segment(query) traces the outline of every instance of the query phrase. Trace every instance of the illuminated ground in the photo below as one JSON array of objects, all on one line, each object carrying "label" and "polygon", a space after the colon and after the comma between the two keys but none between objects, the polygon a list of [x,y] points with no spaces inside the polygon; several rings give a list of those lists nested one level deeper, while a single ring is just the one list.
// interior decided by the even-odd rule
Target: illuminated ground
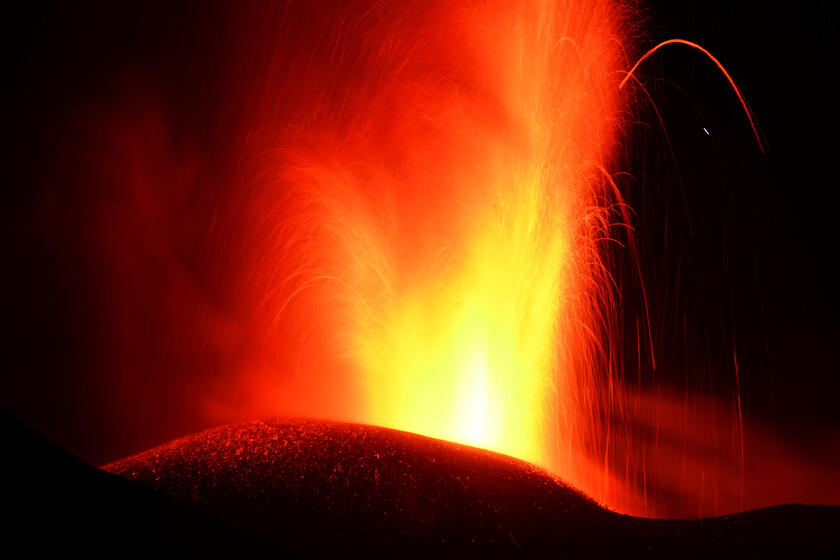
[{"label": "illuminated ground", "polygon": [[385,428],[312,420],[280,420],[226,426],[185,438],[110,465],[106,469],[153,488],[263,542],[310,554],[329,554],[351,550],[456,553],[483,550],[512,555],[549,552],[567,557],[658,555],[775,556],[779,554],[827,554],[838,549],[831,533],[840,521],[840,508],[785,506],[720,518],[692,521],[645,520],[613,514],[532,465],[502,455]]}]

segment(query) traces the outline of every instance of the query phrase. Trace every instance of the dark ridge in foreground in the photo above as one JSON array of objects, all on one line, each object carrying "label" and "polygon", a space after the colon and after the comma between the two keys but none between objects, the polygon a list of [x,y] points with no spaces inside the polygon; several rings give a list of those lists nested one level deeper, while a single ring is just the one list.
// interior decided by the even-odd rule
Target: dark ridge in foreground
[{"label": "dark ridge in foreground", "polygon": [[[7,558],[56,556],[69,557],[74,551],[83,557],[124,555],[129,557],[159,555],[213,556],[226,553],[232,557],[260,555],[267,550],[265,543],[149,488],[93,467],[69,453],[0,408],[0,434],[4,448],[0,468],[0,557]],[[283,552],[282,547],[275,547],[275,551]]]},{"label": "dark ridge in foreground", "polygon": [[686,521],[649,520],[619,515],[605,509],[541,469],[503,455],[399,431],[372,426],[313,420],[278,420],[221,427],[175,441],[104,467],[109,471],[146,486],[232,528],[238,534],[252,535],[249,541],[315,556],[354,552],[398,552],[402,555],[450,554],[549,555],[565,558],[614,556],[701,557],[826,557],[840,554],[836,532],[840,524],[840,507],[787,505],[717,518]]}]

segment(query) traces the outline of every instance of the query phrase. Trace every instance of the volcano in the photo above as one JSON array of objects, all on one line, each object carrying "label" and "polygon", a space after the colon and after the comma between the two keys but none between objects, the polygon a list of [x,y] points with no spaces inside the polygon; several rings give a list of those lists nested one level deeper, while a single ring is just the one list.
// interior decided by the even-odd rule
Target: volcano
[{"label": "volcano", "polygon": [[[3,172],[4,328],[0,404],[49,438],[3,415],[0,484],[4,543],[16,550],[159,556],[408,556],[713,557],[840,556],[835,537],[840,500],[840,387],[834,343],[839,336],[836,279],[826,272],[836,251],[834,168],[838,108],[830,81],[837,20],[825,7],[713,1],[699,3],[615,0],[286,2],[34,4],[21,10],[3,38],[6,120]],[[289,416],[353,420],[354,424]]]},{"label": "volcano", "polygon": [[566,558],[650,555],[662,557],[748,557],[829,555],[840,551],[832,532],[840,525],[840,507],[786,505],[722,517],[692,520],[660,520],[636,518],[611,512],[546,471],[522,461],[485,450],[376,426],[306,419],[279,419],[224,426],[183,438],[106,466],[105,470],[143,485],[260,543],[311,556],[324,556],[351,551],[356,553],[533,555],[556,554]]},{"label": "volcano", "polygon": [[319,420],[281,419],[224,426],[174,441],[99,469],[83,462],[5,412],[0,415],[6,454],[0,466],[5,546],[17,550],[113,554],[123,550],[138,554],[250,557],[334,557],[338,555],[463,556],[559,556],[565,558],[632,557],[837,557],[840,548],[834,534],[840,523],[840,507],[785,505],[723,517],[689,520],[644,519],[613,513],[536,466],[501,454],[385,428]]}]

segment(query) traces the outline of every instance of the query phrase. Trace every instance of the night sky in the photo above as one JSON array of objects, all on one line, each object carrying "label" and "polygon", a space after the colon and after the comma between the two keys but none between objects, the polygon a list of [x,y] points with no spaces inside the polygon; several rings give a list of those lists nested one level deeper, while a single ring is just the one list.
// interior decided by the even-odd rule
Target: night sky
[{"label": "night sky", "polygon": [[[836,172],[838,109],[835,81],[837,20],[833,3],[661,2],[638,11],[640,44],[632,46],[638,54],[662,40],[677,36],[700,43],[718,57],[736,80],[755,115],[767,152],[761,154],[735,95],[711,61],[679,44],[651,57],[638,72],[662,114],[674,156],[646,99],[638,98],[638,122],[627,139],[622,166],[634,176],[621,185],[635,213],[642,274],[649,292],[652,334],[657,360],[655,375],[645,352],[637,356],[636,326],[643,316],[637,272],[627,254],[616,256],[627,383],[731,400],[736,383],[733,355],[737,355],[744,413],[765,423],[810,456],[837,456],[840,380],[836,349],[840,304],[835,273],[838,194]],[[167,141],[173,154],[200,153],[197,168],[182,169],[158,155],[169,176],[220,174],[234,114],[208,118],[236,93],[213,79],[227,72],[223,60],[201,59],[201,52],[224,52],[224,10],[183,4],[174,7],[108,3],[96,6],[32,4],[6,16],[0,54],[3,60],[2,244],[4,259],[1,406],[86,461],[101,464],[209,426],[191,390],[206,375],[217,385],[224,368],[213,366],[215,357],[167,351],[179,326],[163,325],[169,317],[154,310],[136,320],[144,377],[112,371],[114,349],[102,347],[115,316],[105,309],[97,253],[104,245],[90,201],[111,195],[85,163],[92,156],[123,148],[104,144],[101,115],[132,94],[139,115],[152,101],[163,108],[175,131]],[[128,289],[135,311],[168,297],[167,286],[181,285],[152,240],[147,247],[151,282]],[[156,210],[170,217],[213,207],[209,196],[175,198],[179,206]],[[199,270],[213,248],[181,248],[174,251]],[[223,293],[210,278],[200,288],[225,305]]]}]

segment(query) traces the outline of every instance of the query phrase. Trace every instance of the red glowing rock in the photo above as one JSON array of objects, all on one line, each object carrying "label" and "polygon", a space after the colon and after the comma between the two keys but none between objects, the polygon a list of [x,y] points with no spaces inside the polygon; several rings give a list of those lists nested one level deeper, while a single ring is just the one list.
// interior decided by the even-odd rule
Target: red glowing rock
[{"label": "red glowing rock", "polygon": [[221,427],[175,441],[104,467],[109,471],[151,487],[261,540],[315,556],[349,550],[417,552],[434,550],[450,553],[485,551],[507,554],[551,552],[569,557],[592,557],[620,555],[759,555],[782,552],[823,553],[838,546],[831,541],[832,527],[840,521],[840,508],[785,506],[725,517],[693,521],[669,521],[634,518],[610,512],[545,471],[527,463],[495,453],[386,428],[316,420],[278,420]]}]

